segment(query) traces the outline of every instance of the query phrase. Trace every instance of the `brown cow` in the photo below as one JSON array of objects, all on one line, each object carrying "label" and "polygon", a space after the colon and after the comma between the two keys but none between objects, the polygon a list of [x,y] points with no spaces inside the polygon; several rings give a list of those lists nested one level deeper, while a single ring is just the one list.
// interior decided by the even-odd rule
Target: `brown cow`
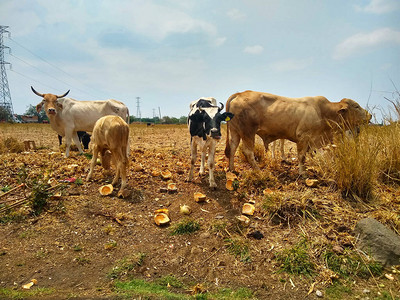
[{"label": "brown cow", "polygon": [[321,96],[297,98],[289,98],[266,93],[251,91],[233,94],[227,101],[225,110],[233,113],[236,117],[228,125],[225,154],[229,160],[229,169],[234,172],[234,155],[241,139],[243,140],[243,152],[251,166],[255,169],[259,169],[254,158],[254,152],[255,134],[259,135],[263,140],[266,151],[268,148],[268,144],[278,139],[287,139],[297,144],[299,167],[299,174],[304,175],[304,163],[306,153],[311,149],[315,149],[332,142],[334,132],[341,130],[353,130],[362,123],[368,123],[372,116],[356,102],[350,99],[343,99],[339,102],[334,103]]},{"label": "brown cow", "polygon": [[109,152],[111,152],[111,158],[116,168],[116,174],[111,185],[115,186],[120,176],[121,178],[121,191],[126,187],[126,169],[129,163],[127,153],[129,134],[129,127],[125,121],[119,116],[108,115],[103,117],[96,121],[91,139],[91,144],[93,148],[93,155],[90,166],[90,170],[86,178],[87,182],[91,178],[94,167],[97,161],[98,152],[100,153],[102,165],[105,169],[109,169],[110,157]]}]

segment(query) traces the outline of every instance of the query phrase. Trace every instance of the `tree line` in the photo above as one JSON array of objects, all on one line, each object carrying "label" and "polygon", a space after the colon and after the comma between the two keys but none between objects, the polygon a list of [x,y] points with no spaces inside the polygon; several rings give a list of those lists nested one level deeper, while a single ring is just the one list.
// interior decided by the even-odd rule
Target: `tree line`
[{"label": "tree line", "polygon": [[[162,124],[187,124],[187,116],[181,116],[180,118],[165,116],[160,119],[159,117],[149,118],[137,118],[134,116],[130,116],[130,123],[136,123],[141,122],[139,123]],[[46,122],[50,122],[45,112],[42,110],[38,113],[35,106],[29,105],[24,115],[29,116],[38,116],[38,122],[41,123]],[[0,122],[15,122],[18,120],[22,121],[19,115],[16,120],[11,114],[9,110],[4,107],[0,106]]]}]

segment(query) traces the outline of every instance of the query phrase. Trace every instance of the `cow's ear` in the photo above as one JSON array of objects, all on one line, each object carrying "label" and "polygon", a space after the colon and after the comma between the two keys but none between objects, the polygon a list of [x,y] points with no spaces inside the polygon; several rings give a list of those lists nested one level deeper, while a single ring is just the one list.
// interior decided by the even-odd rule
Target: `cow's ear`
[{"label": "cow's ear", "polygon": [[36,109],[37,113],[40,113],[41,109],[42,109],[43,101],[41,102],[40,103],[36,105]]},{"label": "cow's ear", "polygon": [[234,116],[234,114],[229,112],[226,112],[222,114],[223,120],[226,122],[230,121]]},{"label": "cow's ear", "polygon": [[341,101],[340,103],[340,107],[338,111],[338,114],[343,115],[348,111],[348,103]]},{"label": "cow's ear", "polygon": [[58,101],[56,101],[56,104],[57,106],[60,110],[63,109],[63,105]]}]

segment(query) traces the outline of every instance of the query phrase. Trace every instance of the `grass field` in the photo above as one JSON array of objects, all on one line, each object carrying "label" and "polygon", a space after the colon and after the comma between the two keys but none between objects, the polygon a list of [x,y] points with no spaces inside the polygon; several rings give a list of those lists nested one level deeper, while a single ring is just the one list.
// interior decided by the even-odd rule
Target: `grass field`
[{"label": "grass field", "polygon": [[[100,166],[96,167],[93,181],[86,182],[90,154],[80,155],[76,152],[66,159],[59,150],[57,136],[48,124],[0,124],[0,188],[4,194],[0,199],[0,299],[39,299],[95,298],[120,299],[301,299],[317,299],[316,291],[320,290],[326,299],[400,299],[399,268],[385,268],[355,248],[356,239],[352,231],[358,220],[371,216],[399,234],[400,228],[400,188],[400,129],[396,125],[381,127],[365,127],[357,138],[346,137],[335,142],[335,146],[309,155],[306,162],[308,178],[318,183],[311,188],[298,174],[295,144],[286,142],[287,161],[273,160],[258,141],[256,147],[256,158],[262,169],[261,173],[252,171],[239,150],[234,160],[239,174],[234,191],[225,189],[225,171],[227,164],[224,154],[225,141],[221,140],[217,146],[215,174],[218,190],[208,188],[208,174],[200,178],[196,172],[194,182],[186,182],[190,163],[189,134],[185,125],[130,125],[130,141],[131,147],[128,182],[131,193],[125,198],[118,198],[115,191],[109,196],[101,196],[98,191],[100,186],[110,182],[113,172],[105,174]],[[154,224],[153,213],[159,208],[168,208],[171,224],[161,227]],[[153,171],[172,171],[172,180],[178,188],[178,193],[163,193],[168,183]],[[238,220],[245,202],[254,203],[255,211],[247,223]],[[35,140],[37,151],[24,151],[24,140]],[[195,203],[193,192],[201,192],[207,195],[207,202]],[[191,207],[191,215],[180,214],[180,207],[183,203]],[[38,282],[27,291],[21,287],[34,278]],[[48,179],[55,179],[58,185],[52,189],[48,184]],[[74,177],[74,184],[63,181]]]}]

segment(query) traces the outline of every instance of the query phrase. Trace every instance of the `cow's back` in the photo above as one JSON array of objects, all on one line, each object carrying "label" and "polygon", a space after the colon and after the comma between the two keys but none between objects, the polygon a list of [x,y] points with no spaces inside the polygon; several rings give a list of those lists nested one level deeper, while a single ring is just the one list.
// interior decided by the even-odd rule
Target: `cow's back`
[{"label": "cow's back", "polygon": [[59,101],[63,108],[59,114],[59,120],[65,124],[65,126],[72,126],[77,131],[87,131],[92,132],[95,122],[102,117],[108,115],[120,116],[123,120],[127,120],[129,114],[127,106],[119,101],[111,99],[109,100],[85,101],[79,101],[69,98],[61,98]]},{"label": "cow's back", "polygon": [[100,118],[96,123],[94,127],[92,138],[92,142],[97,145],[104,147],[110,150],[115,147],[126,147],[128,142],[129,136],[129,127],[125,121],[121,117],[108,115]]},{"label": "cow's back", "polygon": [[235,114],[235,118],[229,125],[232,129],[237,131],[242,137],[245,136],[258,134],[261,136],[269,136],[273,139],[288,139],[296,143],[304,132],[316,130],[322,125],[321,111],[321,103],[330,102],[323,97],[313,97],[291,98],[271,94],[252,91],[245,91],[245,92],[234,94],[227,102],[227,110]]}]

